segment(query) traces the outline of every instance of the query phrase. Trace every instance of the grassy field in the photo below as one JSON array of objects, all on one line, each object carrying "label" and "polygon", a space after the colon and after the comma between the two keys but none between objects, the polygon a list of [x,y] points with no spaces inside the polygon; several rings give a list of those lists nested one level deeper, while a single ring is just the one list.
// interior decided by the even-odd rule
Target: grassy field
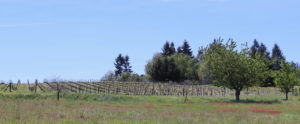
[{"label": "grassy field", "polygon": [[0,93],[0,123],[34,123],[38,124],[59,123],[70,123],[74,124],[89,123],[132,124],[189,124],[209,123],[216,124],[221,124],[225,123],[232,124],[244,123],[257,124],[294,124],[300,122],[300,97],[291,97],[289,101],[283,101],[284,96],[280,97],[276,96],[241,96],[242,100],[241,102],[234,102],[234,97],[188,97],[186,102],[184,97],[168,96],[136,96],[114,95],[73,94],[71,93],[62,93],[60,101],[56,101],[56,93],[31,93],[26,91],[26,88],[20,88],[19,92],[9,93]]}]

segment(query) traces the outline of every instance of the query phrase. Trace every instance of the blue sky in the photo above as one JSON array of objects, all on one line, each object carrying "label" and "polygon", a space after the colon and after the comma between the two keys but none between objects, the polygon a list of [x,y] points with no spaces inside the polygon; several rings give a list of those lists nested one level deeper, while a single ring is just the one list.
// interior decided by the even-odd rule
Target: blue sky
[{"label": "blue sky", "polygon": [[100,79],[108,70],[114,70],[113,62],[118,53],[129,54],[134,72],[142,74],[146,63],[150,60],[155,53],[160,52],[162,46],[166,40],[174,42],[176,46],[180,46],[185,39],[189,41],[195,54],[200,46],[205,46],[215,38],[221,37],[226,39],[231,37],[240,44],[246,42],[252,43],[255,38],[260,42],[264,42],[270,52],[275,42],[278,43],[287,59],[300,62],[299,48],[300,44],[299,40],[300,18],[300,0],[0,0],[0,80],[6,81],[11,80],[15,81],[20,79],[24,81],[28,79],[32,81],[35,79],[43,80],[45,78],[58,78],[78,80],[95,79]]}]

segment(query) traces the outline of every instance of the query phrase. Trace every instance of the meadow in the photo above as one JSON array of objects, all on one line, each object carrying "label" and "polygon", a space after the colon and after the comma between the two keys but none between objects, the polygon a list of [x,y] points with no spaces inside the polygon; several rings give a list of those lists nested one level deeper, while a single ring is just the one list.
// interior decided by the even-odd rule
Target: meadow
[{"label": "meadow", "polygon": [[97,94],[83,93],[61,92],[59,101],[56,100],[57,92],[43,92],[38,90],[36,93],[30,92],[26,85],[21,85],[17,91],[11,92],[0,92],[0,123],[6,123],[10,124],[19,123],[47,124],[58,123],[62,124],[67,123],[79,124],[84,123],[97,124],[97,123],[120,124],[197,124],[201,123],[224,124],[236,124],[240,123],[255,124],[294,124],[300,122],[300,97],[291,95],[290,101],[283,101],[284,95],[241,95],[241,102],[235,102],[234,96],[187,96],[146,96],[107,94]]}]

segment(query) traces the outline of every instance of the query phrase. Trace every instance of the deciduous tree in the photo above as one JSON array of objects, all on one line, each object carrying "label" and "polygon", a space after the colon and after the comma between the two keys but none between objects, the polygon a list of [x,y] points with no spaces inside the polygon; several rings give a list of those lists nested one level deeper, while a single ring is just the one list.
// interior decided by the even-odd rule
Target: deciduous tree
[{"label": "deciduous tree", "polygon": [[281,61],[281,69],[277,71],[274,72],[274,76],[276,85],[281,89],[281,92],[285,93],[286,97],[286,100],[288,100],[288,93],[291,92],[294,87],[298,82],[296,75],[296,65],[293,63],[286,62],[283,58]]},{"label": "deciduous tree", "polygon": [[222,39],[219,38],[207,47],[200,51],[204,53],[202,56],[203,60],[206,64],[205,68],[206,67],[210,78],[216,86],[226,87],[235,91],[236,100],[239,101],[240,99],[240,92],[245,88],[257,85],[260,81],[264,80],[264,71],[267,69],[263,62],[260,61],[251,57],[249,49],[246,47],[240,51],[236,50],[236,43],[231,39],[224,44]]}]

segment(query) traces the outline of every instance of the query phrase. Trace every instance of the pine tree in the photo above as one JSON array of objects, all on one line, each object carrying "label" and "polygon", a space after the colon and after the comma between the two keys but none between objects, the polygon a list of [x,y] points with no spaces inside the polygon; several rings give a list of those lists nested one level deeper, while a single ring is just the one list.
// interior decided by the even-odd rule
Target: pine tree
[{"label": "pine tree", "polygon": [[168,41],[167,40],[162,49],[162,55],[167,56],[171,53],[169,53],[170,49],[170,45]]},{"label": "pine tree", "polygon": [[265,58],[270,59],[270,54],[267,50],[266,46],[262,43],[261,44],[258,49],[257,52],[258,56],[259,54],[260,56]]},{"label": "pine tree", "polygon": [[116,57],[115,62],[114,64],[116,69],[115,71],[115,75],[116,77],[120,77],[123,72],[127,72],[132,73],[132,69],[131,71],[132,66],[130,66],[129,57],[127,54],[124,58],[122,55],[123,54],[119,54],[117,58]]},{"label": "pine tree", "polygon": [[192,51],[190,47],[190,46],[186,40],[185,40],[183,45],[182,48],[182,53],[188,55],[192,57],[193,55],[192,56]]},{"label": "pine tree", "polygon": [[124,60],[124,56],[123,58],[122,54],[119,54],[117,58],[115,59],[115,63],[114,64],[116,69],[115,72],[115,76],[118,77],[122,74],[123,70],[124,71],[122,66],[123,66],[125,61]]},{"label": "pine tree", "polygon": [[251,50],[251,54],[250,54],[252,58],[256,59],[256,54],[260,47],[258,42],[255,38],[253,45],[250,49]]},{"label": "pine tree", "polygon": [[175,46],[173,42],[171,42],[170,51],[169,50],[169,55],[172,55],[176,53],[176,51]]},{"label": "pine tree", "polygon": [[177,49],[177,53],[183,53],[183,51],[181,47],[178,47]]},{"label": "pine tree", "polygon": [[281,51],[281,50],[277,44],[275,44],[273,49],[272,52],[272,59],[273,63],[272,68],[274,70],[280,70],[281,68],[281,60],[285,59]]},{"label": "pine tree", "polygon": [[124,66],[124,72],[128,72],[131,73],[132,72],[131,68],[133,67],[131,65],[130,67],[129,57],[127,54],[124,59],[124,63],[123,68]]},{"label": "pine tree", "polygon": [[162,49],[163,53],[162,51],[162,55],[167,56],[169,56],[175,54],[176,52],[175,46],[173,42],[171,42],[171,44],[167,41],[164,45]]}]

